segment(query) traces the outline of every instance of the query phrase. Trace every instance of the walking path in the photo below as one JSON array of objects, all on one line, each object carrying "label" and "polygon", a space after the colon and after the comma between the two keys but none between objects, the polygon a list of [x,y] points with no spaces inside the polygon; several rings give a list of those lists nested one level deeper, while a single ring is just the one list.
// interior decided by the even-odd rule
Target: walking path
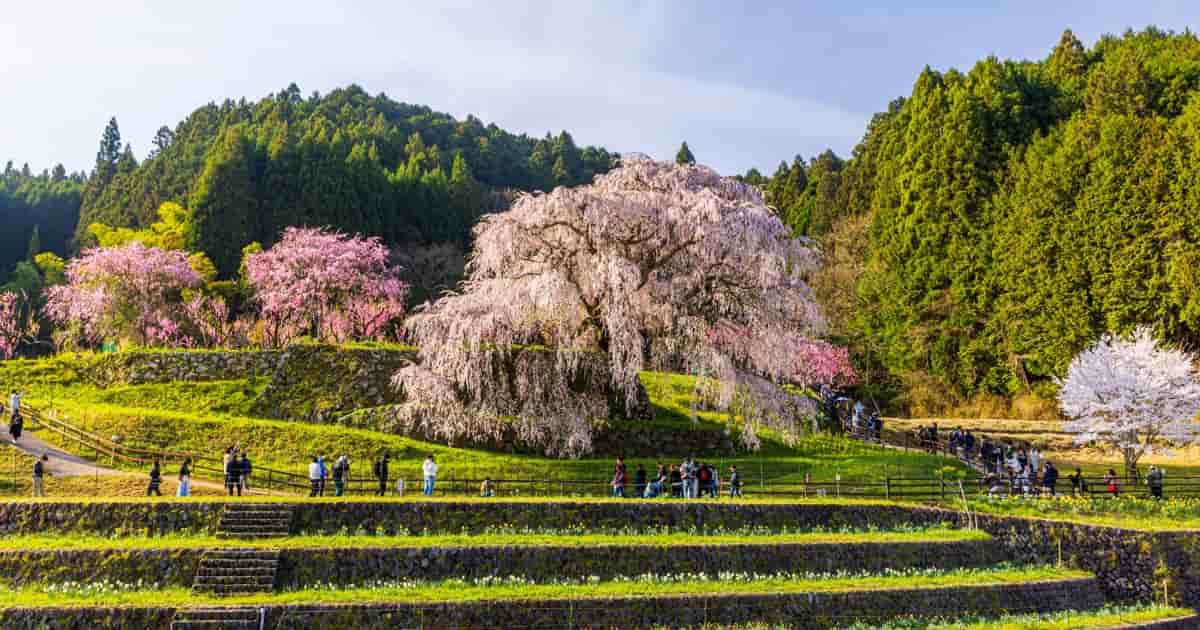
[{"label": "walking path", "polygon": [[23,433],[20,440],[14,442],[9,438],[9,443],[19,450],[36,458],[41,458],[43,454],[49,456],[46,466],[47,471],[51,476],[59,477],[132,474],[126,472],[98,465],[91,461],[67,452],[49,444],[27,431]]}]

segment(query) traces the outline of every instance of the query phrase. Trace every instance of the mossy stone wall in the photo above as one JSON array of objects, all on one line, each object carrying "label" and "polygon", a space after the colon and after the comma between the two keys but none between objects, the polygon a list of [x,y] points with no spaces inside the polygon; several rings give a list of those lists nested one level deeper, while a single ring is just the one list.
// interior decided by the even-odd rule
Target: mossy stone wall
[{"label": "mossy stone wall", "polygon": [[987,541],[820,544],[729,544],[707,545],[703,537],[697,537],[693,545],[528,546],[324,549],[287,549],[282,552],[278,577],[280,586],[297,586],[325,582],[343,585],[363,584],[383,580],[427,580],[519,576],[532,580],[585,579],[592,575],[601,579],[648,574],[710,573],[724,572],[770,574],[814,572],[861,571],[879,572],[886,569],[979,567],[993,565],[1003,560],[999,547]]},{"label": "mossy stone wall", "polygon": [[223,507],[223,503],[195,502],[112,502],[13,501],[0,503],[0,534],[49,534],[72,533],[106,536],[125,535],[150,535],[176,533],[215,534]]},{"label": "mossy stone wall", "polygon": [[68,549],[58,550],[0,551],[0,575],[5,583],[11,586],[31,585],[41,583],[81,582],[85,583],[104,580],[129,584],[141,582],[146,585],[191,587],[203,553],[202,549],[157,549],[108,549],[94,550]]}]

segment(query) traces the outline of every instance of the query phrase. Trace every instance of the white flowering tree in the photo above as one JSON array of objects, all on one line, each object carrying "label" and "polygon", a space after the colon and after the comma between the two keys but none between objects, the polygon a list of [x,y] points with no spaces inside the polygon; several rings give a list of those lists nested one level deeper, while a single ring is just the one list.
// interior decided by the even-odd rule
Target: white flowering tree
[{"label": "white flowering tree", "polygon": [[[715,403],[741,417],[743,439],[756,446],[755,427],[765,424],[787,431],[801,414],[814,412],[808,400],[783,393],[778,383],[795,379],[797,352],[823,324],[806,278],[819,264],[816,253],[791,234],[754,188],[700,166],[665,164],[634,155],[593,184],[520,197],[509,211],[485,216],[475,230],[474,249],[460,290],[419,311],[407,324],[423,354],[420,365],[407,366],[394,380],[409,393],[413,413],[423,406],[441,425],[425,428],[448,436],[495,429],[495,423],[476,414],[456,414],[447,404],[465,399],[481,404],[496,396],[513,404],[487,409],[512,420],[524,441],[541,444],[551,454],[580,455],[591,448],[590,418],[598,409],[574,396],[569,386],[584,357],[604,353],[613,389],[622,394],[627,408],[635,405],[640,371],[655,364],[698,374]],[[496,358],[524,344],[544,345],[555,353],[557,370],[523,370],[498,387]]]},{"label": "white flowering tree", "polygon": [[1148,452],[1165,451],[1168,444],[1194,442],[1200,435],[1196,417],[1200,410],[1200,386],[1193,365],[1195,358],[1182,350],[1157,343],[1150,328],[1140,327],[1127,340],[1109,335],[1079,354],[1072,362],[1065,378],[1060,381],[1059,403],[1062,410],[1072,420],[1066,424],[1066,430],[1076,434],[1077,443],[1095,442],[1119,451],[1123,456],[1127,473],[1134,474],[1139,459]]}]

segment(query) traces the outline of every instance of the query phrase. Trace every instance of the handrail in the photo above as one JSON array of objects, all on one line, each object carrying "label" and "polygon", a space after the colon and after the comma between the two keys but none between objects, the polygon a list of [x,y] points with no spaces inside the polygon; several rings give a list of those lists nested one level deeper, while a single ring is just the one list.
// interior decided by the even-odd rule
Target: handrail
[{"label": "handrail", "polygon": [[[193,469],[211,472],[223,477],[225,472],[219,458],[187,452],[129,446],[98,435],[64,420],[56,412],[45,413],[32,405],[24,404],[22,408],[32,420],[71,441],[76,441],[96,452],[121,461],[138,465],[147,465],[156,460],[166,463],[181,463],[187,459],[192,459]],[[255,466],[254,470],[256,483],[261,483],[265,477],[267,487],[276,484],[282,487],[297,488],[308,488],[308,480],[306,476],[290,472],[265,467]]]}]

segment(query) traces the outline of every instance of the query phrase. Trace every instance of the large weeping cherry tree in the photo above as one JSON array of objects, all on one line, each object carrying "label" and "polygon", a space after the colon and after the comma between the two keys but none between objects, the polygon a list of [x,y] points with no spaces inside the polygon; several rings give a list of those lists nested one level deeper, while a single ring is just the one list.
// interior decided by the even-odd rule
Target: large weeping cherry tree
[{"label": "large weeping cherry tree", "polygon": [[1191,443],[1200,437],[1200,426],[1195,422],[1200,409],[1200,385],[1194,369],[1194,357],[1180,349],[1158,345],[1150,328],[1141,327],[1126,339],[1109,335],[1075,357],[1060,384],[1059,403],[1063,412],[1072,419],[1065,427],[1067,431],[1077,434],[1077,443],[1096,443],[1122,453],[1128,475],[1134,474],[1138,462],[1145,453],[1165,450],[1170,443]]},{"label": "large weeping cherry tree", "polygon": [[[591,419],[606,412],[569,388],[588,357],[606,357],[606,378],[628,408],[636,404],[639,371],[653,366],[695,373],[706,400],[740,418],[743,440],[757,447],[756,429],[768,425],[790,435],[813,408],[806,398],[787,394],[780,386],[806,370],[796,359],[813,348],[811,337],[820,332],[823,320],[805,277],[819,264],[817,254],[787,229],[755,188],[701,166],[664,164],[637,155],[589,185],[520,197],[509,211],[485,216],[476,228],[474,248],[461,289],[420,310],[408,323],[423,360],[400,371],[394,381],[408,394],[407,413],[415,424],[418,417],[437,418],[424,429],[450,439],[499,432],[504,421],[513,422],[520,438],[552,454],[575,456],[591,450]],[[498,385],[497,364],[530,343],[553,349],[553,369],[518,361],[514,377]]]}]

